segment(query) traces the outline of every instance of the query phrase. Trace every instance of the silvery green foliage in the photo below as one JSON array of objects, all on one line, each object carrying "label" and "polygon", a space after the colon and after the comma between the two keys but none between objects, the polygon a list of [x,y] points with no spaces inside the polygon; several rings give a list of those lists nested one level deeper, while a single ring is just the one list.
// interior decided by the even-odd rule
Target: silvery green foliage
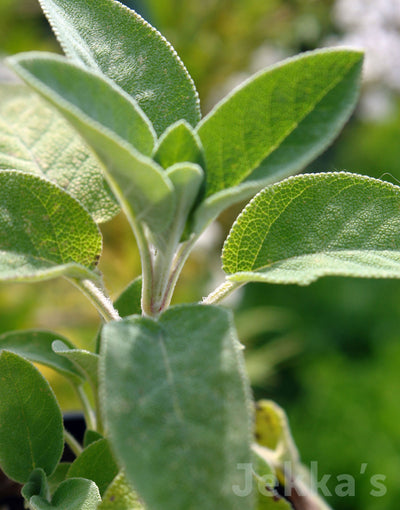
[{"label": "silvery green foliage", "polygon": [[[239,495],[237,488],[244,483],[239,466],[256,463],[256,482],[264,474],[277,473],[285,486],[285,474],[267,459],[253,460],[253,402],[231,313],[216,304],[228,293],[248,281],[307,284],[324,275],[400,277],[399,187],[348,172],[294,176],[331,143],[353,111],[357,99],[363,55],[358,51],[342,49],[309,52],[257,73],[224,99],[203,119],[194,83],[171,45],[148,22],[115,0],[39,0],[67,57],[34,52],[8,58],[8,63],[28,86],[0,87],[0,136],[0,280],[28,282],[63,276],[79,287],[97,308],[105,321],[93,352],[79,348],[58,333],[31,330],[0,335],[0,465],[10,477],[25,484],[22,494],[31,509],[184,510],[194,509],[288,510],[292,503],[281,497],[258,497],[254,491]],[[234,223],[221,255],[227,281],[200,304],[169,306],[181,270],[200,232],[228,206],[256,195]],[[126,215],[138,242],[143,274],[128,285],[114,304],[108,299],[97,264],[102,251],[102,238],[97,224],[113,217],[120,208]],[[83,447],[66,435],[78,458],[70,465],[58,464],[63,445],[61,412],[52,391],[32,362],[45,364],[67,377],[80,394],[88,428]],[[310,495],[321,510],[327,505]]]}]

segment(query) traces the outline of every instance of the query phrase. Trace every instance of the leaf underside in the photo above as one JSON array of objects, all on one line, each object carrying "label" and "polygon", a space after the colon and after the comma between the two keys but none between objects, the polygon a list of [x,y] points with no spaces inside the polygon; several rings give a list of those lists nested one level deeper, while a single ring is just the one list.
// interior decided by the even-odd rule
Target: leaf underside
[{"label": "leaf underside", "polygon": [[[154,143],[153,135],[148,122],[136,108],[132,101],[119,92],[118,88],[100,75],[86,70],[62,57],[52,56],[48,54],[30,53],[9,58],[8,62],[20,77],[57,108],[89,143],[104,166],[110,186],[128,217],[147,223],[150,229],[155,232],[164,230],[171,222],[175,206],[173,188],[163,169],[147,156],[151,154]],[[81,91],[88,87],[92,93],[87,101]],[[70,75],[75,76],[75,87],[71,87]]]},{"label": "leaf underside", "polygon": [[81,138],[70,126],[61,115],[27,87],[21,84],[0,84],[0,169],[14,169],[37,174],[47,178],[64,189],[80,202],[90,213],[96,222],[101,223],[109,220],[117,214],[119,207],[104,178],[101,167]]}]

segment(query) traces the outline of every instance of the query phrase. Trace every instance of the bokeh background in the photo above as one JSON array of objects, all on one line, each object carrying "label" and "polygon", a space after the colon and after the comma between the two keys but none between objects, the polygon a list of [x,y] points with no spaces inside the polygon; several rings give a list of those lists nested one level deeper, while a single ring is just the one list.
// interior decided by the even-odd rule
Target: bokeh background
[{"label": "bokeh background", "polygon": [[[249,285],[232,300],[241,339],[246,346],[246,359],[256,398],[273,398],[286,409],[304,464],[318,460],[318,475],[332,475],[327,485],[333,495],[326,499],[336,510],[397,510],[400,498],[400,282],[325,278],[305,288],[259,284]],[[197,84],[204,114],[233,87],[254,72],[287,56],[319,47],[343,44],[365,48],[366,58],[362,95],[358,109],[334,145],[306,171],[347,170],[382,178],[398,185],[400,179],[400,0],[172,0],[125,1],[158,28],[176,48]],[[80,294],[65,281],[0,286],[0,331],[36,327],[54,330],[69,337],[81,347],[91,347],[99,324],[97,314]],[[0,0],[0,56],[31,50],[60,51],[35,0]],[[202,240],[187,266],[176,294],[176,302],[195,301],[208,293],[221,278],[219,254],[225,236],[239,209],[227,211]],[[101,262],[110,294],[114,297],[141,271],[134,240],[122,216],[103,226],[105,252]],[[74,409],[77,404],[67,383],[48,373],[65,410]],[[339,482],[336,477],[345,474],[354,476],[354,495],[345,497],[334,495]],[[386,494],[382,497],[372,496],[371,475],[385,475]]]}]

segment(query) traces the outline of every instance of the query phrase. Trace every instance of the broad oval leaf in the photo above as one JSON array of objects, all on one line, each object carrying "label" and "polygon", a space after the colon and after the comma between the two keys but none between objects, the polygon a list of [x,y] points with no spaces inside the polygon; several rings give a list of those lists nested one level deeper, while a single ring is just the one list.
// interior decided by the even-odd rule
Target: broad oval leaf
[{"label": "broad oval leaf", "polygon": [[104,73],[135,99],[150,119],[159,135],[170,125],[181,119],[186,119],[192,126],[196,125],[200,118],[199,101],[192,79],[173,48],[163,36],[135,12],[114,0],[98,0],[94,3],[83,0],[40,0],[40,4],[67,56],[81,62],[87,67]]},{"label": "broad oval leaf", "polygon": [[34,510],[96,510],[101,500],[98,488],[93,481],[82,478],[71,478],[61,483],[55,492],[50,502],[38,495],[32,496],[29,502],[30,507]]},{"label": "broad oval leaf", "polygon": [[2,351],[0,355],[0,462],[1,467],[8,477],[22,483],[27,482],[32,471],[36,468],[41,468],[48,476],[54,471],[60,459],[64,447],[62,414],[55,397],[48,383],[36,368],[29,362],[14,353]]},{"label": "broad oval leaf", "polygon": [[223,249],[223,266],[229,280],[236,282],[260,281],[272,283],[294,283],[305,285],[323,276],[334,275],[361,277],[400,278],[400,188],[391,184],[364,176],[341,172],[333,173],[302,175],[285,180],[260,192],[241,213],[234,224]]},{"label": "broad oval leaf", "polygon": [[[81,68],[65,59],[58,57],[33,53],[9,58],[8,61],[21,78],[58,109],[89,143],[107,170],[107,178],[112,189],[127,214],[147,223],[152,231],[161,231],[169,225],[174,213],[174,195],[172,185],[160,166],[138,151],[130,142],[131,138],[135,138],[138,149],[150,156],[153,146],[153,136],[149,127],[143,117],[136,112],[133,103],[120,94],[117,87],[113,86],[99,75]],[[80,89],[85,89],[88,82],[94,97],[88,102]],[[75,87],[71,87],[71,73],[76,79]],[[136,134],[135,126],[139,126],[140,133]],[[119,118],[125,108],[126,112]]]},{"label": "broad oval leaf", "polygon": [[159,139],[153,158],[157,162],[165,169],[166,169],[178,163],[188,162],[197,164],[204,169],[204,160],[201,143],[197,134],[186,121],[179,121],[168,128]]},{"label": "broad oval leaf", "polygon": [[75,460],[71,465],[67,474],[67,478],[77,478],[77,477],[89,479],[94,481],[99,489],[100,495],[102,495],[117,475],[119,470],[111,451],[107,439],[100,439],[89,445]]},{"label": "broad oval leaf", "polygon": [[[249,403],[249,389],[244,375],[241,348],[236,338],[230,314],[222,308],[199,305],[170,307],[158,320],[135,317],[107,324],[103,330],[103,349],[100,365],[100,395],[106,423],[109,431],[111,445],[130,482],[148,507],[153,509],[174,510],[178,508],[197,508],[208,509],[225,508],[243,510],[252,509],[252,497],[238,497],[232,489],[233,484],[243,486],[243,474],[237,464],[250,462],[251,413]],[[174,475],[174,485],[170,480],[171,471]]]},{"label": "broad oval leaf", "polygon": [[19,281],[32,281],[62,276],[74,278],[98,278],[93,271],[101,254],[102,240],[98,227],[90,215],[74,198],[54,184],[38,176],[17,171],[3,170],[0,174],[0,280]]},{"label": "broad oval leaf", "polygon": [[27,87],[21,84],[0,84],[0,168],[5,169],[11,168],[44,176],[67,191],[88,210],[96,222],[101,223],[109,220],[117,214],[119,207],[104,178],[102,168],[78,134],[61,115]]},{"label": "broad oval leaf", "polygon": [[70,348],[74,347],[72,343],[67,339],[59,334],[43,330],[23,330],[10,332],[0,335],[0,350],[7,350],[19,355],[32,362],[37,362],[52,368],[63,375],[71,379],[76,383],[81,383],[83,378],[81,373],[70,360],[61,357],[55,353],[52,348],[52,344],[56,339],[60,340]]},{"label": "broad oval leaf", "polygon": [[[211,203],[202,205],[204,210],[201,214],[210,215],[208,207],[216,209],[214,216],[233,203],[249,198],[268,184],[299,171],[315,158],[331,143],[351,114],[358,96],[359,82],[363,56],[361,52],[339,49],[331,49],[311,52],[287,60],[253,76],[224,99],[198,125],[198,133],[203,145],[207,171],[207,181],[206,196],[211,198]],[[209,220],[199,218],[198,222],[205,223]],[[225,191],[233,187],[227,196]],[[220,192],[222,196],[210,196]]]}]

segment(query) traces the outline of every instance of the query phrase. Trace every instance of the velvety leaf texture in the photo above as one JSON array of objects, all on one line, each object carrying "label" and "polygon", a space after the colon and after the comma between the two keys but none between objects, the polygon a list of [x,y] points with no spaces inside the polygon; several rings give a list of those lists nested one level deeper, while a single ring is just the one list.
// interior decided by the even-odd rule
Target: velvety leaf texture
[{"label": "velvety leaf texture", "polygon": [[99,491],[96,485],[93,481],[81,478],[71,478],[61,483],[55,492],[50,502],[39,496],[33,496],[30,500],[30,507],[34,510],[97,510],[98,506],[101,501]]},{"label": "velvety leaf texture", "polygon": [[97,278],[93,273],[101,252],[102,244],[101,235],[97,226],[87,211],[72,197],[54,184],[35,175],[14,171],[5,170],[0,172],[0,280],[17,280],[33,281],[62,275],[73,277]]},{"label": "velvety leaf texture", "polygon": [[192,126],[196,125],[200,118],[198,96],[191,78],[171,45],[150,25],[136,13],[115,0],[73,0],[39,0],[51,25],[67,56],[79,61],[89,68],[100,71],[109,77],[135,99],[150,119],[159,135],[170,125],[181,119],[186,119]]},{"label": "velvety leaf texture", "polygon": [[46,380],[32,364],[14,353],[2,351],[0,355],[0,466],[10,479],[23,483],[27,482],[32,471],[36,468],[41,468],[48,476],[53,472],[60,459],[64,447],[62,414],[54,395]]},{"label": "velvety leaf texture", "polygon": [[72,478],[80,477],[92,480],[96,483],[100,493],[102,495],[117,475],[119,470],[111,452],[109,444],[106,439],[100,439],[87,447],[82,453],[72,464],[68,472],[67,477]]},{"label": "velvety leaf texture", "polygon": [[[152,231],[164,230],[171,220],[174,212],[174,197],[172,185],[159,165],[143,154],[151,154],[154,141],[150,127],[133,103],[120,93],[117,87],[99,75],[88,71],[60,57],[44,56],[36,53],[12,57],[8,61],[13,68],[28,84],[60,110],[63,114],[89,143],[105,166],[109,183],[114,193],[118,198],[128,217],[133,216],[138,220],[146,222]],[[88,101],[82,91],[88,88],[91,92]],[[71,87],[71,75],[76,77],[75,87]]]},{"label": "velvety leaf texture", "polygon": [[363,176],[346,173],[327,173],[303,175],[291,178],[265,189],[256,196],[238,217],[226,241],[223,252],[223,266],[230,280],[238,282],[259,281],[274,283],[294,283],[305,285],[322,276],[334,275],[363,277],[400,278],[400,188],[389,183]]},{"label": "velvety leaf texture", "polygon": [[24,78],[31,80],[35,78],[40,83],[46,84],[56,96],[61,97],[68,104],[80,111],[81,116],[87,116],[101,126],[111,131],[145,155],[151,155],[154,145],[155,135],[149,121],[137,104],[130,96],[112,82],[101,75],[89,70],[85,69],[64,57],[49,53],[39,52],[28,52],[9,59],[10,64]]},{"label": "velvety leaf texture", "polygon": [[53,352],[52,347],[52,343],[57,339],[61,340],[72,349],[73,346],[67,339],[60,335],[49,331],[37,330],[23,330],[21,331],[14,331],[0,335],[0,350],[7,350],[19,355],[32,362],[36,362],[50,367],[76,382],[82,382],[82,376],[80,372],[70,360],[61,357]]},{"label": "velvety leaf texture", "polygon": [[336,136],[354,108],[359,85],[359,78],[363,56],[361,52],[335,49],[311,52],[285,61],[253,76],[224,99],[203,119],[197,130],[204,148],[207,170],[207,196],[239,184],[248,177],[266,184],[300,170],[320,153]]},{"label": "velvety leaf texture", "polygon": [[[148,508],[155,510],[188,510],[225,508],[243,510],[252,509],[252,497],[237,497],[231,486],[244,484],[243,473],[236,465],[250,461],[251,416],[249,404],[249,393],[242,366],[241,348],[236,338],[229,313],[222,308],[199,305],[171,307],[158,320],[136,317],[107,324],[103,330],[103,347],[100,368],[101,400],[112,447],[128,478]],[[171,485],[171,472],[175,481]]]},{"label": "velvety leaf texture", "polygon": [[90,383],[95,391],[97,391],[98,381],[98,363],[99,359],[98,355],[89,351],[81,349],[71,348],[60,340],[55,340],[52,345],[52,348],[55,355],[72,363],[79,371]]},{"label": "velvety leaf texture", "polygon": [[14,169],[42,175],[70,193],[75,198],[88,210],[96,222],[103,222],[112,218],[120,210],[105,180],[101,167],[81,138],[70,126],[68,122],[36,94],[24,85],[0,84],[0,169]]},{"label": "velvety leaf texture", "polygon": [[188,162],[195,163],[204,168],[204,161],[201,144],[199,137],[185,121],[179,121],[167,129],[159,140],[157,148],[153,158],[165,169],[177,163]]}]

